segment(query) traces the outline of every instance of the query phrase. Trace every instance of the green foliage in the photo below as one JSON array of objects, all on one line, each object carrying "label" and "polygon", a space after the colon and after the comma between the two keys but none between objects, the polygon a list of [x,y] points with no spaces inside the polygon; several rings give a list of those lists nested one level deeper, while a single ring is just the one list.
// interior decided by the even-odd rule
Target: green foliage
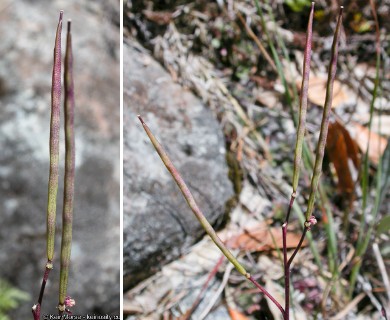
[{"label": "green foliage", "polygon": [[30,298],[28,294],[12,286],[4,280],[0,279],[0,320],[8,320],[12,319],[6,314],[11,310],[16,308],[19,306],[20,302],[29,300]]},{"label": "green foliage", "polygon": [[289,8],[295,12],[300,12],[306,9],[306,8],[310,6],[311,2],[310,0],[285,0],[285,2]]}]

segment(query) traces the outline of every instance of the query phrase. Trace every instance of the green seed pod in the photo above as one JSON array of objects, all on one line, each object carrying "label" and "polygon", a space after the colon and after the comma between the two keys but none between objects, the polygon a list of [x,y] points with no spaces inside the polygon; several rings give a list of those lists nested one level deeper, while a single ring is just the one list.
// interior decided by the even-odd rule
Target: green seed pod
[{"label": "green seed pod", "polygon": [[313,171],[313,176],[311,182],[311,190],[309,198],[307,210],[305,214],[306,218],[307,222],[311,216],[313,212],[315,199],[315,194],[317,190],[318,185],[320,176],[322,171],[322,165],[328,130],[329,124],[330,113],[332,105],[333,90],[333,86],[335,78],[337,66],[338,46],[341,30],[343,7],[341,7],[339,15],[335,33],[334,35],[331,53],[331,60],[329,68],[327,83],[326,94],[323,112],[319,139],[317,147],[315,163]]},{"label": "green seed pod", "polygon": [[235,267],[241,274],[248,278],[251,276],[227,248],[218,236],[213,228],[207,220],[196,203],[191,193],[186,184],[166,153],[158,141],[154,136],[148,127],[140,116],[138,117],[142,124],[145,131],[164,164],[172,176],[182,193],[188,205],[191,209],[202,226],[203,228],[213,241],[226,257]]},{"label": "green seed pod", "polygon": [[63,213],[62,217],[63,223],[61,249],[60,286],[59,293],[59,305],[64,305],[67,291],[67,286],[71,251],[72,237],[73,204],[74,198],[75,155],[74,122],[74,105],[75,107],[74,96],[73,69],[72,40],[71,37],[71,21],[68,21],[65,62],[65,70],[64,74],[65,94],[64,110],[65,116],[65,130],[66,150],[64,188]]},{"label": "green seed pod", "polygon": [[47,223],[47,257],[49,261],[53,261],[54,251],[55,234],[56,214],[56,203],[58,187],[58,174],[59,152],[59,138],[60,116],[61,88],[61,36],[63,11],[61,11],[56,33],[56,37],[54,51],[54,62],[52,75],[51,110],[50,135],[50,167],[48,187]]}]

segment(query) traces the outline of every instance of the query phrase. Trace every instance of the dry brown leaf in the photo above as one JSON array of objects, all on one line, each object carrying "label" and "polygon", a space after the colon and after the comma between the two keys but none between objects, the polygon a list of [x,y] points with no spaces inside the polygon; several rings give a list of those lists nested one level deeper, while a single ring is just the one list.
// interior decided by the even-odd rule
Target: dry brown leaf
[{"label": "dry brown leaf", "polygon": [[[319,106],[324,106],[325,101],[326,91],[327,78],[323,76],[310,76],[309,82],[308,99],[313,103]],[[335,108],[345,103],[349,100],[347,89],[337,80],[334,81],[333,91],[332,108]],[[300,91],[301,85],[301,81],[297,82],[298,87]]]},{"label": "dry brown leaf", "polygon": [[[240,235],[234,236],[227,241],[227,244],[229,248],[251,251],[263,251],[277,249],[283,249],[282,229],[274,227],[270,228],[269,226],[264,223],[260,223],[254,227],[249,229],[245,229]],[[287,234],[287,249],[296,248],[299,242],[301,235],[288,231]],[[305,240],[302,246],[306,246],[307,242]]]},{"label": "dry brown leaf", "polygon": [[244,315],[244,314],[237,310],[236,309],[228,308],[229,313],[231,320],[248,320],[249,318]]},{"label": "dry brown leaf", "polygon": [[159,11],[143,10],[142,12],[145,16],[147,19],[160,25],[165,25],[169,24],[172,19],[172,13],[167,11]]},{"label": "dry brown leaf", "polygon": [[387,144],[387,140],[376,133],[371,131],[371,135],[369,129],[357,123],[352,123],[355,130],[355,139],[361,151],[364,153],[367,151],[367,143],[370,138],[370,144],[369,151],[368,155],[370,160],[377,166],[379,162],[379,158],[382,156]]},{"label": "dry brown leaf", "polygon": [[338,179],[338,187],[340,192],[348,194],[352,193],[354,189],[354,183],[348,162],[349,158],[352,160],[356,168],[358,168],[360,161],[359,162],[358,148],[356,143],[350,136],[347,130],[338,122],[334,122],[329,125],[328,137],[327,139],[326,148],[329,159],[335,167]]}]

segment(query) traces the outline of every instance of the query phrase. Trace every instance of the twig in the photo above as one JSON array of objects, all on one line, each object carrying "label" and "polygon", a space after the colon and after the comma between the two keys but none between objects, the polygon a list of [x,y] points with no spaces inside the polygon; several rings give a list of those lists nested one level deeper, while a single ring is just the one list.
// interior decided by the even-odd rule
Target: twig
[{"label": "twig", "polygon": [[365,280],[363,276],[359,275],[358,276],[358,280],[361,285],[363,290],[369,298],[374,307],[379,311],[377,312],[383,313],[383,309],[384,309],[382,305],[374,295],[372,292],[372,286],[369,282]]},{"label": "twig", "polygon": [[357,306],[357,305],[366,295],[365,293],[361,293],[355,297],[351,302],[347,304],[343,310],[336,315],[330,318],[330,320],[338,320],[345,319],[348,314],[351,310]]},{"label": "twig", "polygon": [[277,71],[276,65],[258,38],[247,23],[239,11],[237,11],[237,15],[239,19],[245,28],[245,29],[247,33],[253,40],[256,44],[263,55],[264,57],[271,66],[274,71]]},{"label": "twig", "polygon": [[199,304],[210,282],[215,276],[218,271],[219,267],[220,267],[224,260],[224,255],[222,255],[218,260],[216,264],[212,270],[209,274],[199,293],[196,298],[191,307],[185,314],[185,315],[180,318],[180,320],[188,320]]},{"label": "twig", "polygon": [[232,265],[228,265],[226,269],[221,283],[216,293],[214,294],[209,303],[203,311],[199,316],[199,320],[203,320],[209,313],[212,308],[215,304],[218,298],[221,294],[226,286],[227,283],[229,279],[229,277],[233,268],[233,266]]}]

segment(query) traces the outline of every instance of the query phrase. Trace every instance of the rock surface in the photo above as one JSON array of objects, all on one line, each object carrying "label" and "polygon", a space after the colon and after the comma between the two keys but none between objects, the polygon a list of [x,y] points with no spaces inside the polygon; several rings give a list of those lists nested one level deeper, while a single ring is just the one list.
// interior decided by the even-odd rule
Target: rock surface
[{"label": "rock surface", "polygon": [[[119,14],[120,4],[119,0],[101,1],[26,1],[18,0],[0,2],[0,161],[0,277],[30,294],[31,299],[12,312],[11,319],[31,319],[31,305],[37,300],[46,259],[46,210],[49,161],[49,149],[50,93],[54,38],[60,10],[64,9],[64,24],[62,36],[62,50],[64,55],[67,19],[72,19],[76,98],[75,130],[76,134],[76,173],[74,222],[72,256],[68,293],[77,300],[73,311],[77,314],[119,314],[120,293],[119,282],[120,256],[119,173],[120,91],[119,66]],[[64,135],[61,131],[59,191],[57,205],[57,231],[54,270],[50,275],[43,304],[43,313],[57,313],[62,203],[64,150]]]},{"label": "rock surface", "polygon": [[178,257],[184,252],[205,233],[187,205],[185,200],[152,146],[137,118],[137,114],[141,114],[148,125],[162,143],[177,168],[189,186],[200,207],[211,224],[217,225],[223,220],[225,203],[234,193],[228,177],[223,136],[219,126],[212,114],[191,92],[174,83],[170,75],[143,49],[133,39],[126,39],[124,46],[124,289],[129,288],[156,271],[164,264]]}]

